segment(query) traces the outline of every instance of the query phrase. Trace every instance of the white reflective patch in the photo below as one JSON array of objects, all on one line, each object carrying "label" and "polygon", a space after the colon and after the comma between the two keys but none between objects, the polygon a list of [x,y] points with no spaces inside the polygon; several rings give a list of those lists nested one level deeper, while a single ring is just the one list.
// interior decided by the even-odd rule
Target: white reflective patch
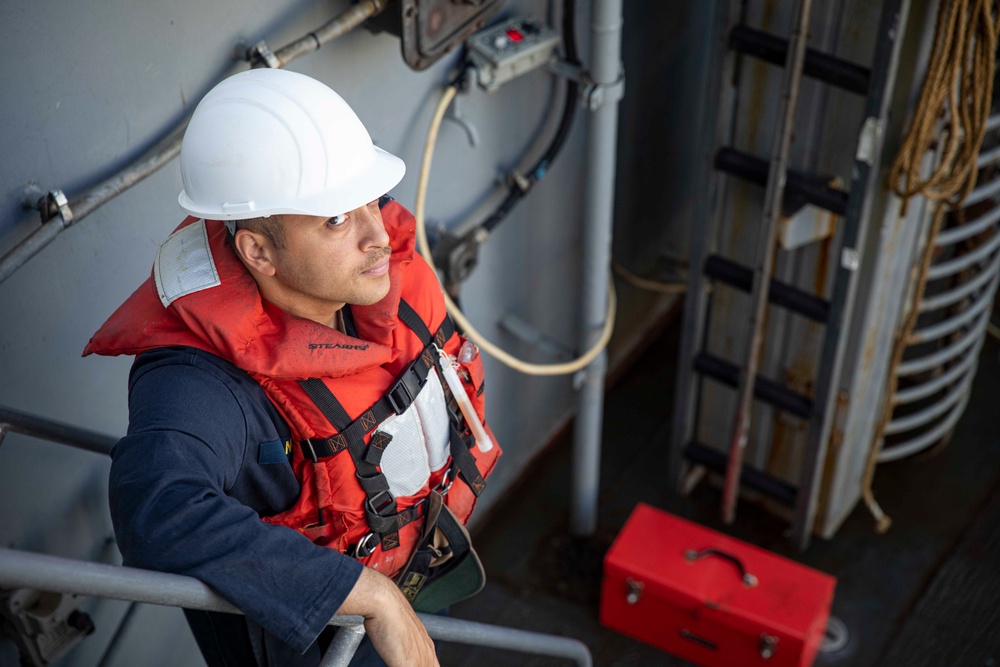
[{"label": "white reflective patch", "polygon": [[164,307],[168,307],[172,302],[181,297],[195,292],[217,286],[221,283],[210,249],[204,220],[200,220],[171,235],[159,248],[155,259],[153,273],[158,295]]},{"label": "white reflective patch", "polygon": [[447,463],[449,452],[449,423],[443,391],[436,371],[432,370],[413,404],[401,415],[394,415],[385,420],[377,429],[392,436],[392,440],[385,449],[380,464],[383,473],[386,477],[391,493],[396,497],[413,495],[420,490],[429,478],[431,471],[437,471]]}]

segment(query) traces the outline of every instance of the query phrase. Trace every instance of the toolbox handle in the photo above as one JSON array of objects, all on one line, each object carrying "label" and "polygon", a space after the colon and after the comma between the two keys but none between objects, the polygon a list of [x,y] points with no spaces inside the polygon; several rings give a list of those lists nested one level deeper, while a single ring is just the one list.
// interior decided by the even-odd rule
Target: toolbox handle
[{"label": "toolbox handle", "polygon": [[746,570],[744,563],[735,555],[713,548],[707,548],[699,551],[693,550],[694,549],[685,551],[685,558],[691,562],[711,556],[719,557],[729,561],[735,565],[740,573],[741,581],[748,587],[754,587],[758,585],[759,581],[757,577]]}]

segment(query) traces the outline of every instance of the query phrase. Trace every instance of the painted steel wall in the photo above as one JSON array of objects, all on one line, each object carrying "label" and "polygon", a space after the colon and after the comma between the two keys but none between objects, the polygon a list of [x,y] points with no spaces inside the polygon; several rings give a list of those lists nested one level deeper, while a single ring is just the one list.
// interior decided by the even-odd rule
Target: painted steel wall
[{"label": "painted steel wall", "polygon": [[[22,208],[27,191],[61,189],[71,198],[128,164],[163,137],[218,80],[247,66],[233,54],[262,38],[275,50],[322,24],[351,5],[348,0],[215,1],[69,3],[41,0],[0,5],[0,148],[0,254],[5,253],[39,226],[37,214]],[[80,358],[89,336],[148,275],[156,248],[184,216],[175,202],[181,185],[176,161],[66,231],[0,286],[0,405],[113,435],[126,429],[126,380],[131,359]],[[577,336],[581,204],[578,196],[584,181],[586,114],[581,112],[566,147],[547,177],[490,239],[462,295],[470,317],[488,337],[531,361],[551,361],[496,326],[505,315],[514,314],[551,339],[571,345]],[[685,243],[687,231],[682,219],[664,229],[657,218],[636,216],[643,202],[635,193],[666,182],[664,174],[677,173],[690,154],[672,149],[655,113],[666,89],[677,95],[672,123],[694,119],[701,92],[698,30],[709,3],[661,3],[629,2],[627,21],[649,17],[663,28],[626,33],[626,61],[651,66],[626,93],[620,118],[631,139],[620,151],[621,163],[630,164],[636,146],[659,153],[658,167],[626,172],[617,192],[630,222],[626,236],[660,252]],[[12,433],[0,448],[0,539],[6,546],[90,560],[118,562],[106,502],[107,458]],[[551,75],[537,71],[489,94],[476,90],[457,99],[457,114],[474,128],[479,141],[473,147],[463,126],[447,120],[441,130],[428,196],[428,223],[453,226],[496,201],[496,179],[515,165],[534,142],[548,140],[559,112],[560,88]],[[451,55],[425,72],[413,72],[402,63],[396,38],[359,29],[289,67],[327,82],[352,104],[378,145],[404,158],[409,172],[393,193],[404,205],[413,206],[420,155],[434,103],[456,57]],[[487,359],[490,421],[507,453],[479,507],[487,511],[570,415],[576,400],[570,378],[526,378]],[[189,665],[200,661],[178,610],[140,606],[110,664]],[[84,601],[97,622],[98,632],[60,664],[96,665],[127,608],[123,602]],[[552,9],[542,0],[509,0],[503,12],[546,18]],[[577,32],[581,56],[587,56],[588,3],[579,2]],[[649,49],[649,43],[685,45],[674,49]],[[638,123],[651,123],[650,136]]]}]

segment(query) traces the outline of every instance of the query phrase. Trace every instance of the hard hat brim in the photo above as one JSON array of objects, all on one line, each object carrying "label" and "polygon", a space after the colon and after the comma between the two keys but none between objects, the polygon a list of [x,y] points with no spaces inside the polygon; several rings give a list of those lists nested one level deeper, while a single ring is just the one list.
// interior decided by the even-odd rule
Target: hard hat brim
[{"label": "hard hat brim", "polygon": [[374,159],[369,166],[348,181],[328,190],[296,199],[293,206],[287,200],[279,205],[264,201],[251,201],[235,203],[221,203],[219,207],[209,210],[197,204],[182,190],[178,197],[179,206],[188,214],[200,218],[218,220],[238,220],[284,214],[293,214],[331,217],[345,213],[365,205],[385,194],[401,181],[405,173],[405,163],[398,157],[374,145]]}]

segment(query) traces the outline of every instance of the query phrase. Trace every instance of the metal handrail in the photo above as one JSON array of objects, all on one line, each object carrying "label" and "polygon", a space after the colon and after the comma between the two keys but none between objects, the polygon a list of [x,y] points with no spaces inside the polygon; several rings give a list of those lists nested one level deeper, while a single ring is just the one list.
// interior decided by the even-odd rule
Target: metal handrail
[{"label": "metal handrail", "polygon": [[6,431],[15,432],[106,455],[110,454],[110,450],[117,442],[118,438],[93,431],[83,429],[5,407],[0,406],[0,443]]},{"label": "metal handrail", "polygon": [[[76,560],[0,547],[0,587],[13,588],[25,587],[47,591],[153,604],[198,610],[243,613],[199,580],[185,576]],[[417,614],[431,637],[439,640],[511,650],[572,660],[581,667],[592,667],[591,653],[584,643],[575,639],[426,614]],[[353,652],[344,650],[353,644],[356,649],[359,631],[363,636],[363,618],[359,616],[337,615],[330,620],[329,625],[350,628],[349,633],[338,632],[338,636],[351,634],[334,642],[324,658],[323,667],[346,664]]]}]

